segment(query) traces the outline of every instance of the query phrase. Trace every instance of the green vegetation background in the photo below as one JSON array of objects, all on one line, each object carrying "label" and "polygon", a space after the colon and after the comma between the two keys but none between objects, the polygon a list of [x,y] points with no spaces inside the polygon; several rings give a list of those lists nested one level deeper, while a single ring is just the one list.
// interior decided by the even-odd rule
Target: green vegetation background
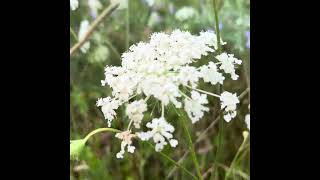
[{"label": "green vegetation background", "polygon": [[[107,125],[101,112],[95,105],[97,98],[110,95],[110,89],[101,86],[100,80],[104,79],[104,65],[120,65],[120,56],[126,49],[126,10],[118,10],[102,23],[90,39],[91,46],[87,53],[77,52],[70,60],[70,96],[71,100],[70,109],[70,139],[77,139],[82,138],[88,133],[93,130]],[[87,146],[82,154],[80,161],[70,161],[70,179],[93,180],[108,179],[123,180],[147,179],[159,180],[166,179],[174,165],[163,158],[146,144],[135,141],[136,149],[134,154],[126,154],[124,159],[115,159],[120,147],[120,141],[110,133],[101,133],[90,139]],[[156,1],[156,5],[151,8],[142,0],[131,0],[129,4],[130,38],[130,45],[140,41],[146,41],[152,32],[161,31],[170,31],[177,28],[189,31],[194,34],[198,34],[201,30],[214,29],[214,18],[212,0],[170,0]],[[221,25],[221,36],[228,44],[223,47],[224,51],[234,53],[236,57],[244,61],[243,65],[237,70],[240,77],[238,81],[227,80],[224,86],[225,89],[240,94],[249,87],[250,81],[249,57],[250,50],[246,45],[248,40],[245,33],[250,30],[250,0],[218,0],[219,17]],[[246,128],[244,117],[249,112],[248,107],[250,100],[247,94],[241,101],[236,119],[228,123],[224,123],[225,131],[223,137],[222,155],[218,160],[219,166],[218,170],[220,179],[224,176],[225,170],[230,164],[243,140],[242,133]],[[214,126],[196,146],[202,173],[210,173],[214,161],[217,144],[217,133],[218,126]],[[164,152],[177,162],[187,150],[187,140],[184,136],[182,128],[178,122],[179,115],[170,105],[166,110],[166,117],[176,128],[174,135],[179,141],[178,148],[165,147]],[[201,121],[193,125],[189,124],[189,128],[194,142],[200,133],[204,131],[215,119],[218,115],[216,111],[217,101],[209,96],[210,110]],[[80,21],[86,19],[93,22],[86,0],[79,0],[80,7],[75,11],[70,11],[70,26],[74,31],[78,32]],[[249,162],[250,143],[247,143],[236,164],[235,168],[246,175],[250,175]],[[184,6],[190,6],[198,10],[198,15],[183,22],[175,20],[174,12]],[[119,109],[117,118],[112,122],[115,128],[121,129],[128,123],[128,119],[124,115],[123,109]],[[145,119],[150,118],[152,109],[153,116],[159,114],[159,104],[153,102],[148,108],[150,113],[145,115]],[[169,179],[191,179],[188,175],[177,169]],[[188,155],[182,165],[195,174],[194,167],[190,155]],[[161,22],[153,21],[149,16],[156,11],[161,18]],[[215,89],[212,85],[201,84],[201,88],[214,93]],[[110,0],[100,0],[104,7],[108,6]],[[77,42],[71,35],[70,40],[70,47]],[[234,175],[233,179],[247,179],[240,175]],[[202,60],[209,61],[210,56]]]}]

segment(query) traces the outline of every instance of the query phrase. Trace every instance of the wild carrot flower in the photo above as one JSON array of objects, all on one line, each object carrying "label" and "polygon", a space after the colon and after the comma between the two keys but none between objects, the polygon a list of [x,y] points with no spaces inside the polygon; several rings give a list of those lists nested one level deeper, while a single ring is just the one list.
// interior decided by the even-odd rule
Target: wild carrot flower
[{"label": "wild carrot flower", "polygon": [[[184,108],[192,122],[195,123],[200,120],[209,109],[206,105],[208,104],[207,95],[210,95],[220,99],[221,103],[221,107],[225,112],[224,119],[229,122],[236,116],[236,105],[239,101],[236,95],[229,92],[224,92],[220,95],[197,89],[200,79],[213,85],[219,84],[223,84],[225,78],[225,74],[231,74],[231,79],[236,79],[239,77],[235,73],[236,65],[241,64],[241,60],[237,59],[231,54],[223,53],[219,55],[209,63],[198,67],[194,66],[194,62],[201,61],[202,57],[215,52],[217,48],[217,42],[215,33],[211,31],[202,32],[197,36],[181,30],[175,30],[169,34],[161,32],[153,33],[150,38],[150,42],[140,42],[131,46],[128,51],[122,54],[121,59],[121,66],[105,66],[105,79],[100,82],[103,86],[108,85],[112,90],[112,97],[103,98],[98,100],[97,105],[102,107],[102,111],[105,117],[108,121],[108,126],[111,126],[112,119],[116,116],[116,111],[118,107],[124,104],[126,105],[126,114],[130,122],[128,126],[128,130],[132,130],[131,123],[137,130],[143,126],[143,113],[147,111],[147,100],[151,96],[160,102],[162,106],[162,114],[160,118],[155,118],[151,120],[146,120],[146,127],[152,130],[145,132],[136,132],[139,138],[143,140],[153,139],[156,144],[156,151],[161,151],[168,143],[173,147],[177,146],[178,141],[173,138],[174,127],[166,121],[164,115],[165,107],[171,103],[177,108]],[[146,99],[137,99],[132,102],[129,101],[135,97],[141,97]],[[124,152],[121,150],[117,157],[122,157]],[[221,44],[226,44],[221,39]]]}]

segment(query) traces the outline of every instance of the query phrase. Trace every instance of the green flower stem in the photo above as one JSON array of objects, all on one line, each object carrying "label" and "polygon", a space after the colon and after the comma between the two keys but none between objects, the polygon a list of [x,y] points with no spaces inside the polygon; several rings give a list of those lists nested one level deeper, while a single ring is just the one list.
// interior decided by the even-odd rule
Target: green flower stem
[{"label": "green flower stem", "polygon": [[187,124],[185,113],[182,111],[181,110],[182,117],[178,119],[181,119],[181,123],[184,129],[185,133],[187,136],[189,148],[189,150],[191,153],[192,159],[194,163],[199,180],[203,180],[201,173],[200,168],[196,155],[194,147],[191,136],[188,129]]},{"label": "green flower stem", "polygon": [[[192,173],[178,163],[167,155],[160,151],[161,152],[157,152],[169,161],[171,162],[176,166],[181,169],[189,175],[193,177],[195,179],[197,179]],[[155,148],[152,144],[147,141],[146,142],[147,144],[154,149]]]},{"label": "green flower stem", "polygon": [[128,5],[127,3],[126,14],[126,50],[130,49],[129,48],[130,40],[130,13],[129,9],[130,5],[129,2],[130,2],[129,0],[127,1]]},{"label": "green flower stem", "polygon": [[[214,164],[217,164],[218,160],[220,156],[220,152],[223,144],[223,137],[224,125],[223,127],[224,122],[223,118],[223,114],[222,113],[220,114],[219,125],[218,140],[218,144],[215,157]],[[219,25],[219,21],[217,7],[216,0],[213,0],[213,7],[215,19],[215,25],[217,40],[217,47],[218,47],[217,51],[220,55],[221,53],[221,41]],[[212,179],[214,179],[216,176],[218,180],[218,166],[214,166],[213,172],[211,178]],[[220,93],[223,92],[223,87],[224,86],[220,85],[218,87],[218,94],[222,94]]]},{"label": "green flower stem", "polygon": [[244,135],[244,139],[237,152],[232,162],[231,163],[229,170],[228,169],[227,173],[225,177],[225,180],[227,180],[229,177],[231,172],[233,172],[234,167],[236,163],[235,163],[238,158],[240,154],[244,148],[249,135],[249,133],[245,131],[243,134],[244,134],[243,137]]},{"label": "green flower stem", "polygon": [[121,131],[116,129],[110,128],[101,128],[97,129],[91,132],[84,138],[85,142],[92,136],[97,133],[103,132],[106,131],[118,133],[122,132]]},{"label": "green flower stem", "polygon": [[221,41],[220,35],[219,22],[218,13],[217,9],[216,0],[213,0],[213,5],[215,20],[215,26],[217,37],[217,42],[218,48],[217,50],[220,55],[221,53],[221,43],[220,39]]},{"label": "green flower stem", "polygon": [[70,27],[70,32],[73,37],[77,42],[78,40],[77,36],[74,30]]}]

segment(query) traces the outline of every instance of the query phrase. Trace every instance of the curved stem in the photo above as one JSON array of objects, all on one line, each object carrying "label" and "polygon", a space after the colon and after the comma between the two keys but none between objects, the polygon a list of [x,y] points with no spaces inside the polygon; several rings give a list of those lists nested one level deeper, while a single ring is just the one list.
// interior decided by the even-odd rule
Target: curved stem
[{"label": "curved stem", "polygon": [[118,133],[122,132],[121,131],[116,129],[110,128],[100,128],[98,129],[97,129],[89,133],[84,139],[86,141],[92,136],[97,133],[107,131]]},{"label": "curved stem", "polygon": [[239,156],[241,151],[244,149],[244,146],[248,138],[248,136],[246,136],[239,148],[234,158],[231,163],[229,170],[228,169],[227,173],[225,177],[225,180],[227,180],[229,177],[231,172],[233,172],[233,169],[235,165],[235,163]]},{"label": "curved stem", "polygon": [[186,118],[184,117],[186,117],[184,112],[182,112],[180,113],[184,115],[180,118],[178,119],[181,119],[181,123],[185,132],[185,133],[187,136],[189,148],[189,150],[191,153],[192,159],[195,166],[196,170],[199,180],[203,180],[202,175],[200,169],[200,168],[196,155],[194,146],[192,140],[191,136],[188,129],[186,120],[185,120]]}]

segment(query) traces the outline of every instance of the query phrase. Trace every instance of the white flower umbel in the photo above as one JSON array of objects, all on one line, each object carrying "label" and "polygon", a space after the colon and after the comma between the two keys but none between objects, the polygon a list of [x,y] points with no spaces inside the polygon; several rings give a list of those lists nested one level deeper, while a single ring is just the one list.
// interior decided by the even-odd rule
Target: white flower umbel
[{"label": "white flower umbel", "polygon": [[[227,56],[227,60],[221,59],[221,62],[209,62],[209,64],[198,67],[193,66],[193,62],[197,62],[202,56],[206,56],[210,53],[215,52],[217,42],[215,33],[212,31],[202,31],[199,36],[193,35],[188,32],[176,30],[169,34],[161,32],[153,33],[150,38],[150,43],[140,42],[131,46],[127,52],[123,53],[121,57],[122,61],[121,66],[117,67],[110,66],[106,66],[105,71],[105,80],[101,81],[102,85],[109,85],[112,90],[112,94],[114,98],[126,104],[132,95],[141,95],[147,97],[153,97],[161,102],[165,107],[171,103],[177,108],[181,108],[184,98],[187,103],[187,108],[191,117],[193,122],[198,121],[203,115],[198,112],[207,111],[206,108],[191,109],[195,107],[199,107],[185,99],[180,90],[182,86],[196,88],[199,82],[200,78],[204,78],[204,82],[209,82],[213,85],[218,84],[223,84],[225,78],[219,70],[222,69],[226,72],[234,72],[234,67],[233,63],[239,63],[239,61],[231,56]],[[197,89],[197,91],[220,98],[218,95]],[[230,60],[232,67],[231,71],[225,67]],[[139,121],[137,119],[136,128]],[[199,103],[198,100],[194,101]],[[207,103],[205,100],[203,103]]]},{"label": "white flower umbel", "polygon": [[140,125],[143,118],[143,114],[146,110],[147,112],[147,105],[145,101],[146,100],[138,100],[140,101],[135,101],[127,105],[126,112],[127,116],[129,117],[130,121],[132,121],[135,127],[136,128],[140,128]]},{"label": "white flower umbel", "polygon": [[[80,42],[85,36],[89,28],[89,21],[87,20],[83,20],[82,22],[81,20],[80,27],[78,34],[78,38]],[[80,49],[83,53],[86,53],[90,47],[90,42],[85,42]]]},{"label": "white flower umbel", "polygon": [[131,153],[134,153],[135,148],[132,144],[132,138],[136,136],[135,135],[130,133],[132,132],[128,130],[126,131],[124,131],[120,133],[118,133],[114,136],[122,140],[121,144],[121,148],[120,153],[119,151],[116,155],[117,158],[123,158],[123,156],[125,152],[125,148],[127,147],[127,151]]},{"label": "white flower umbel", "polygon": [[140,139],[144,141],[146,141],[152,138],[154,142],[155,144],[156,142],[155,151],[159,152],[160,151],[164,148],[164,146],[168,144],[167,141],[169,142],[172,147],[176,147],[178,145],[178,141],[175,139],[173,139],[173,135],[171,134],[175,131],[174,127],[165,120],[164,117],[160,117],[162,118],[156,118],[151,121],[153,122],[148,122],[145,126],[153,130],[151,130],[146,132],[141,132],[137,134]]},{"label": "white flower umbel", "polygon": [[203,105],[208,103],[207,96],[208,95],[198,93],[197,91],[192,91],[191,94],[191,99],[187,98],[185,98],[185,103],[184,108],[192,122],[193,123],[194,123],[200,120],[200,118],[202,118],[204,114],[204,111],[209,111],[209,108],[204,106]]},{"label": "white flower umbel", "polygon": [[209,64],[200,67],[200,76],[203,78],[204,82],[209,82],[213,85],[216,85],[218,83],[223,84],[223,82],[225,78],[222,74],[223,73],[218,72],[218,70],[216,64],[212,62],[209,62]]},{"label": "white flower umbel", "polygon": [[[116,115],[117,108],[122,104],[126,105],[126,114],[129,120],[128,131],[132,131],[139,128],[143,125],[144,114],[147,110],[147,100],[150,96],[155,101],[160,101],[162,109],[160,118],[146,119],[146,127],[150,129],[149,131],[136,133],[142,141],[152,139],[156,143],[155,150],[160,152],[168,143],[173,147],[177,146],[178,141],[173,138],[172,134],[175,128],[165,120],[165,107],[172,103],[177,108],[181,108],[183,101],[184,108],[192,122],[195,123],[199,121],[209,109],[206,105],[208,104],[207,95],[212,96],[221,100],[221,108],[225,111],[224,120],[229,121],[236,116],[236,104],[240,102],[235,94],[225,92],[220,95],[198,89],[199,79],[203,79],[205,83],[209,83],[213,85],[223,84],[225,80],[224,74],[231,74],[232,79],[236,79],[235,68],[235,64],[241,64],[241,61],[225,53],[220,55],[205,65],[201,64],[201,58],[215,52],[217,45],[216,34],[212,31],[201,32],[200,35],[192,35],[191,33],[179,30],[175,30],[171,33],[157,32],[152,34],[150,38],[150,42],[140,42],[131,46],[128,51],[121,55],[121,66],[105,66],[105,79],[100,82],[103,86],[108,85],[112,91],[112,96],[98,100],[97,105],[102,107],[102,111],[110,126],[112,121]],[[123,157],[124,149],[116,156]],[[191,90],[191,97],[187,96],[189,90]],[[134,97],[137,98],[132,102],[128,102]],[[221,45],[225,43],[221,39]],[[129,149],[133,151],[131,145]]]},{"label": "white flower umbel", "polygon": [[105,119],[109,120],[108,121],[108,127],[111,127],[111,123],[114,118],[115,115],[116,117],[116,113],[115,110],[121,105],[119,100],[112,99],[111,97],[105,97],[107,98],[102,98],[98,99],[97,104],[98,107],[102,107],[101,109],[104,115]]},{"label": "white flower umbel", "polygon": [[72,11],[76,10],[78,8],[79,4],[78,0],[70,0],[70,7]]},{"label": "white flower umbel", "polygon": [[233,94],[229,92],[226,91],[222,93],[220,97],[221,105],[221,109],[224,109],[225,113],[224,118],[227,122],[230,122],[236,115],[236,104],[240,103],[239,102],[239,100],[236,94]]},{"label": "white flower umbel", "polygon": [[239,65],[243,62],[242,61],[236,58],[235,58],[233,54],[221,53],[223,54],[221,54],[215,57],[221,62],[220,68],[219,66],[220,69],[224,70],[224,72],[231,75],[231,77],[233,80],[237,80],[239,76],[235,73],[235,65]]}]

